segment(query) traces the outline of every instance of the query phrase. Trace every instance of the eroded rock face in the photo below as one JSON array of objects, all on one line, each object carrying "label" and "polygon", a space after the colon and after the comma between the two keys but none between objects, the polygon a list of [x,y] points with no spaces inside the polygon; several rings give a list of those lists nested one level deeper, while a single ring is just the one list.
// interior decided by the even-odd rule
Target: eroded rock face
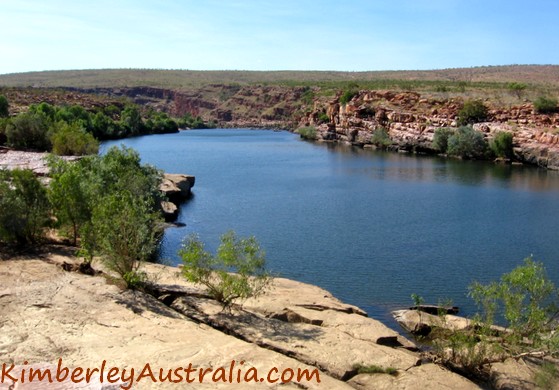
[{"label": "eroded rock face", "polygon": [[[458,98],[442,99],[423,97],[418,93],[414,92],[373,91],[363,90],[345,105],[340,105],[338,99],[323,103],[315,103],[314,111],[302,120],[302,125],[313,125],[317,127],[319,140],[340,142],[360,146],[367,146],[372,144],[371,138],[374,131],[380,128],[386,129],[393,144],[390,148],[395,150],[433,153],[432,142],[435,130],[442,127],[456,127],[458,112],[463,104],[463,99]],[[559,114],[536,114],[531,104],[522,104],[507,109],[493,108],[489,110],[489,117],[487,122],[474,125],[474,129],[482,133],[487,140],[491,140],[498,132],[505,131],[513,134],[515,156],[518,161],[551,169],[559,170],[559,135],[555,134],[559,129]],[[329,118],[329,123],[319,123],[317,112],[326,112]]]}]

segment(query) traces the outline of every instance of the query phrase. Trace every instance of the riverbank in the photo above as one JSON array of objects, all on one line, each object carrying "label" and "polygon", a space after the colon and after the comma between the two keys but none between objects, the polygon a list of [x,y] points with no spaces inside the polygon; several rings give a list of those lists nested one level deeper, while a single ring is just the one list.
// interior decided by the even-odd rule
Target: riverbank
[{"label": "riverbank", "polygon": [[[276,367],[280,370],[297,369],[318,370],[320,382],[302,380],[286,385],[266,381],[232,386],[221,381],[196,384],[197,388],[229,388],[249,385],[253,388],[290,388],[351,389],[402,388],[477,389],[475,384],[432,363],[424,362],[411,343],[379,322],[366,317],[359,308],[339,301],[326,291],[314,286],[285,279],[276,278],[273,288],[258,300],[250,300],[230,313],[223,312],[218,304],[205,296],[202,290],[178,277],[178,268],[146,263],[145,270],[155,282],[154,294],[119,289],[105,274],[89,276],[63,269],[74,269],[79,260],[72,256],[68,248],[52,246],[47,252],[11,258],[0,262],[0,302],[3,308],[0,356],[2,363],[43,367],[56,364],[60,358],[67,367],[98,367],[104,360],[108,366],[140,369],[148,363],[156,370],[188,366],[213,368],[230,367],[232,361],[244,363],[244,372],[253,367],[263,374]],[[375,366],[385,369],[394,369],[397,373],[358,374],[356,366]],[[147,378],[136,388],[176,388],[177,384],[165,383],[154,384]]]}]

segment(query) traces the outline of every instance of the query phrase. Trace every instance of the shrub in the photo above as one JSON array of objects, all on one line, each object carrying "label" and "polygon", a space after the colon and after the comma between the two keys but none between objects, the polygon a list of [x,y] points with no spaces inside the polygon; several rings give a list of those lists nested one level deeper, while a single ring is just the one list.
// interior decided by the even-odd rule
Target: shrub
[{"label": "shrub", "polygon": [[319,123],[330,123],[330,118],[327,113],[323,112],[319,112],[321,113],[318,113],[318,117],[317,119]]},{"label": "shrub", "polygon": [[374,130],[371,137],[371,143],[379,148],[384,149],[385,149],[392,145],[392,141],[390,138],[388,130],[383,127],[381,127]]},{"label": "shrub", "polygon": [[9,103],[7,99],[4,95],[0,95],[0,118],[5,118],[9,117]]},{"label": "shrub", "polygon": [[506,132],[498,132],[490,143],[491,149],[496,156],[511,159],[513,156],[513,137],[512,133]]},{"label": "shrub", "polygon": [[11,119],[6,128],[7,145],[19,149],[33,149],[43,151],[49,151],[51,146],[48,134],[48,129],[49,125],[48,118],[42,113],[27,112],[19,115]]},{"label": "shrub", "polygon": [[120,275],[129,288],[135,288],[145,281],[145,275],[139,270],[141,263],[148,260],[157,248],[160,235],[160,216],[153,211],[153,206],[148,199],[140,197],[127,191],[120,191],[101,198],[94,208],[92,214],[91,222],[95,235],[86,239],[94,239],[97,250],[102,254],[102,258],[107,267]]},{"label": "shrub", "polygon": [[458,128],[456,132],[448,137],[448,144],[447,151],[449,155],[457,156],[462,158],[473,159],[482,159],[487,157],[488,146],[482,134],[476,131],[471,126],[463,126]]},{"label": "shrub", "polygon": [[227,309],[235,299],[245,299],[261,295],[270,284],[272,279],[265,270],[265,255],[254,237],[238,239],[234,232],[230,231],[221,236],[221,244],[218,249],[216,255],[212,255],[204,250],[204,246],[196,235],[189,236],[185,241],[179,255],[184,263],[183,274],[189,281],[205,286],[209,294]]},{"label": "shrub", "polygon": [[311,126],[306,126],[308,127],[302,127],[296,130],[296,131],[300,136],[301,138],[309,140],[316,140],[317,138],[317,132],[315,127]]},{"label": "shrub", "polygon": [[539,96],[533,103],[535,112],[541,114],[548,114],[558,112],[557,99],[549,97]]},{"label": "shrub", "polygon": [[462,109],[458,113],[458,118],[457,123],[461,126],[485,121],[488,116],[488,110],[486,106],[481,101],[477,100],[469,100],[464,103]]},{"label": "shrub", "polygon": [[351,88],[349,89],[344,91],[344,92],[340,97],[339,102],[340,100],[340,104],[345,105],[350,101],[358,94],[358,90],[355,88]]},{"label": "shrub", "polygon": [[[441,359],[456,368],[461,366],[471,372],[476,372],[486,365],[512,357],[555,355],[559,346],[559,336],[556,331],[557,325],[558,295],[559,291],[547,276],[543,264],[527,258],[522,265],[503,275],[498,282],[492,282],[486,285],[475,282],[470,286],[470,297],[474,299],[480,311],[473,320],[473,325],[463,330],[450,330],[442,337],[434,341]],[[502,318],[504,328],[494,327],[495,318]]]},{"label": "shrub", "polygon": [[433,148],[438,151],[442,153],[446,153],[448,148],[448,140],[452,135],[456,133],[456,129],[446,128],[439,128],[435,130],[433,140]]},{"label": "shrub", "polygon": [[69,124],[64,122],[59,122],[55,127],[53,134],[51,135],[52,151],[54,154],[61,155],[79,155],[97,154],[99,147],[99,142],[94,138],[92,134],[87,132],[76,123]]},{"label": "shrub", "polygon": [[35,176],[31,170],[24,170],[16,169],[11,171],[5,170],[0,170],[0,240],[9,244],[22,245],[39,241],[43,236],[44,228],[50,223],[50,204],[44,187]]}]

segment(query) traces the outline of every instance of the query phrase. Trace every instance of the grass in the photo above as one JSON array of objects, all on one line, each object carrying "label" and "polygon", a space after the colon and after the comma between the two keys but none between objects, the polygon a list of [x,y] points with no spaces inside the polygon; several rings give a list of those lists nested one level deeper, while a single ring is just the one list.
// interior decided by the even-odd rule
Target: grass
[{"label": "grass", "polygon": [[398,374],[398,370],[394,368],[391,367],[385,368],[375,365],[371,365],[367,366],[359,364],[358,364],[354,366],[354,369],[356,369],[358,374],[387,374],[393,376],[397,376]]},{"label": "grass", "polygon": [[147,86],[188,90],[195,89],[208,85],[224,84],[231,85],[277,85],[294,87],[315,86],[325,89],[344,89],[351,85],[356,85],[362,89],[384,89],[455,92],[462,92],[469,89],[493,90],[507,90],[510,82],[521,82],[527,84],[527,89],[537,87],[557,90],[559,86],[559,66],[551,65],[513,65],[511,66],[499,66],[417,71],[381,71],[359,72],[315,71],[208,71],[186,70],[122,69],[48,71],[0,75],[0,86],[14,86],[19,87],[30,86],[91,88],[100,87]]}]

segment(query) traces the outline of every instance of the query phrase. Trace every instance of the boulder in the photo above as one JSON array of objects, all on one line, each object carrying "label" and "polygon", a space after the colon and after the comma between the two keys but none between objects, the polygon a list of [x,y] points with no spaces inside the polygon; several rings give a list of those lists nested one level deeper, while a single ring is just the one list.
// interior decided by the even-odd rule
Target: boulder
[{"label": "boulder", "polygon": [[160,204],[161,210],[165,219],[166,222],[171,222],[175,220],[177,218],[178,214],[178,207],[174,203],[166,201],[161,201]]},{"label": "boulder", "polygon": [[191,193],[191,189],[195,183],[195,177],[190,175],[178,174],[173,174],[165,173],[163,180],[160,186],[160,190],[172,201],[179,201],[185,199],[189,197]]}]

